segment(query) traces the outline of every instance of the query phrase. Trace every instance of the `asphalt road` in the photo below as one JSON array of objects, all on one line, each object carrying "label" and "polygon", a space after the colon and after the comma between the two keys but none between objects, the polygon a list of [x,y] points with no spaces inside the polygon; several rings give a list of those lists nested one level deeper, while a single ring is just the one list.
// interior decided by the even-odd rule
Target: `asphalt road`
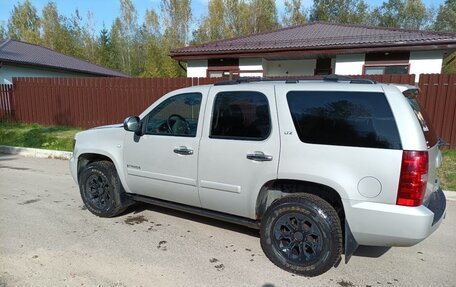
[{"label": "asphalt road", "polygon": [[142,204],[137,206],[121,216],[110,219],[97,218],[84,208],[78,190],[69,173],[67,161],[27,158],[0,154],[0,286],[326,286],[456,286],[456,201],[449,201],[446,219],[436,233],[423,242],[413,247],[388,249],[361,248],[347,265],[343,264],[316,278],[305,278],[282,271],[269,262],[261,250],[258,234],[255,230],[170,210]]}]

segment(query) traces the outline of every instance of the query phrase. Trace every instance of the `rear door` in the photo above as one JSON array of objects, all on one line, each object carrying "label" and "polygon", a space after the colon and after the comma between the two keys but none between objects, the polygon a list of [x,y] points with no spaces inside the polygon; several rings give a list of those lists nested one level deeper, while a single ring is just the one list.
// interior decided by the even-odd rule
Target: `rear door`
[{"label": "rear door", "polygon": [[276,179],[279,159],[279,151],[280,145],[273,85],[257,85],[253,92],[248,84],[231,86],[229,90],[224,86],[215,86],[210,90],[204,122],[203,134],[201,140],[198,167],[199,191],[202,207],[244,217],[254,218],[256,199],[261,188],[266,182]]}]

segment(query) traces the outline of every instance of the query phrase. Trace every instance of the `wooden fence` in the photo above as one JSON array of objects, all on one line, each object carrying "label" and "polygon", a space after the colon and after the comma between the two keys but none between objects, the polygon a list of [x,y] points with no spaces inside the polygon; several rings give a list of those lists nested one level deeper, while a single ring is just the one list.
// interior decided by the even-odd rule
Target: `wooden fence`
[{"label": "wooden fence", "polygon": [[4,84],[0,84],[0,120],[7,119],[11,119],[13,116],[13,89],[12,91],[13,86],[12,85]]},{"label": "wooden fence", "polygon": [[432,126],[433,126],[437,135],[447,142],[451,148],[456,148],[456,74],[421,74],[419,81],[419,86],[421,90],[421,94],[418,99],[423,108],[427,113]]},{"label": "wooden fence", "polygon": [[[0,87],[4,93],[0,94],[0,116],[8,111],[9,115],[13,115],[16,121],[31,123],[40,123],[46,125],[65,125],[85,128],[121,122],[126,116],[139,114],[147,107],[163,95],[172,90],[185,87],[204,84],[210,84],[221,80],[219,79],[197,78],[39,78],[13,78],[14,90],[10,90],[12,86]],[[456,148],[456,75],[429,74],[420,76],[419,85],[422,91],[420,101],[429,115],[438,136],[442,137],[452,148]],[[415,75],[376,75],[368,77],[374,80],[386,83],[392,83],[415,84]],[[4,108],[3,103],[8,103],[8,108]]]},{"label": "wooden fence", "polygon": [[15,119],[20,122],[37,123],[48,125],[61,125],[88,128],[96,126],[122,122],[127,115],[139,115],[146,107],[168,92],[180,88],[217,82],[215,79],[199,78],[13,78],[15,101]]}]

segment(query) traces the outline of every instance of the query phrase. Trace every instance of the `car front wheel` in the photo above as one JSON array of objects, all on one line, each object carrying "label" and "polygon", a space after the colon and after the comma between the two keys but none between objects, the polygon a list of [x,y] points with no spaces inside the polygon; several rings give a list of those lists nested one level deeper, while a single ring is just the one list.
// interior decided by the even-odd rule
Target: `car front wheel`
[{"label": "car front wheel", "polygon": [[89,211],[98,216],[103,217],[112,217],[120,214],[131,204],[130,200],[126,198],[125,193],[118,177],[117,172],[113,163],[108,161],[98,161],[88,164],[82,171],[79,180],[79,186],[81,195],[83,202]]}]

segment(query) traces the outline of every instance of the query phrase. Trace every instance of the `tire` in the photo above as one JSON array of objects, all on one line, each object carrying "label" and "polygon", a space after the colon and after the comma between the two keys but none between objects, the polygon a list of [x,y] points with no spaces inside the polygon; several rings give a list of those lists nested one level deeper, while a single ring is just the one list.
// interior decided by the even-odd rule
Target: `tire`
[{"label": "tire", "polygon": [[126,208],[132,204],[133,202],[127,198],[124,190],[118,176],[117,172],[113,163],[109,161],[99,161],[88,164],[82,171],[79,178],[79,187],[81,196],[84,204],[90,212],[100,217],[111,217],[116,216],[124,212]]},{"label": "tire", "polygon": [[284,197],[272,203],[265,213],[262,219],[260,233],[262,249],[266,255],[274,264],[283,269],[290,272],[309,277],[317,276],[324,273],[334,266],[341,256],[342,250],[342,231],[340,221],[336,211],[330,204],[319,197],[311,194],[298,194]]}]

